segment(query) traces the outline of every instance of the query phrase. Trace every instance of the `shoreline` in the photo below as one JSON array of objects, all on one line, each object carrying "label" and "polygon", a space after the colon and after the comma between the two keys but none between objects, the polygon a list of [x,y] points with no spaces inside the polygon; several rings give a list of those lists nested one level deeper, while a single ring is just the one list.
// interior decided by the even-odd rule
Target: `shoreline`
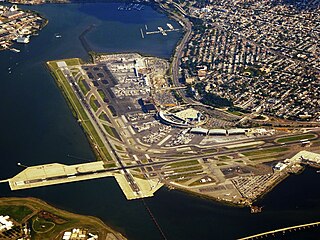
[{"label": "shoreline", "polygon": [[[167,184],[166,187],[174,186],[175,189],[206,199],[212,200],[216,202],[221,204],[226,205],[237,207],[243,207],[250,206],[251,204],[260,200],[285,179],[290,175],[285,174],[285,175],[281,177],[274,183],[268,186],[265,191],[261,192],[255,199],[249,199],[243,203],[237,203],[225,201],[221,199],[213,197],[190,191],[186,188],[180,187],[176,185]],[[109,55],[121,53],[129,53],[127,52],[110,52],[106,53],[91,51],[92,50],[90,46],[85,39],[85,35],[95,27],[94,25],[91,25],[80,34],[79,38],[83,47],[91,58],[91,62],[94,63],[94,56],[105,55]],[[56,84],[60,89],[67,103],[71,109],[73,116],[77,119],[79,119],[79,114],[73,105],[63,87],[58,79],[55,75],[55,72],[50,69],[46,63],[46,66],[50,73],[54,76]],[[95,155],[97,161],[101,160],[104,158],[100,153],[95,147],[95,141],[89,138],[90,134],[83,125],[84,124],[80,123],[79,124],[84,132]],[[155,3],[145,4],[147,5],[151,5],[156,11],[165,13],[169,17],[179,22],[182,18],[180,20],[169,11],[167,11],[159,5]],[[173,54],[170,58],[170,63],[172,68],[173,59],[177,52],[178,48],[184,49],[182,48],[184,47],[179,45],[182,44],[182,41],[186,36],[188,32],[191,33],[193,29],[189,29],[184,31],[184,33],[177,43]],[[139,55],[147,57],[154,57],[152,56],[144,55],[138,52]],[[171,74],[173,74],[173,69],[170,69]],[[79,60],[83,62],[80,58]]]},{"label": "shoreline", "polygon": [[[169,190],[171,186],[175,189],[188,194],[215,202],[223,205],[242,208],[245,207],[250,207],[253,203],[258,201],[262,199],[266,195],[284,179],[288,176],[282,178],[274,184],[271,185],[254,200],[248,199],[242,203],[238,203],[226,201],[215,197],[205,195],[191,191],[186,188],[180,187],[176,185],[172,184],[167,184],[165,185]],[[78,121],[79,117],[79,114],[71,102],[61,83],[55,75],[55,74],[46,63],[47,70],[54,76],[55,81],[57,85],[60,89],[67,103],[72,110],[73,115]],[[155,57],[142,54],[138,52],[105,52],[86,51],[89,56],[89,63],[95,63],[94,59],[96,56],[103,55],[123,54],[130,53],[136,53],[142,56],[147,57]],[[89,137],[90,135],[82,124],[83,123],[79,123],[86,136],[93,151],[96,157],[96,161],[103,160],[103,158],[94,146],[97,145],[95,141]],[[174,56],[176,55],[177,50],[180,46],[182,40],[186,37],[187,32],[185,29],[184,33],[177,43],[172,55],[170,58],[170,69],[169,69],[172,77],[173,73],[172,64]],[[84,49],[87,50],[85,46],[87,44],[89,45],[86,41],[85,34],[95,27],[91,25],[80,34],[79,38]],[[161,8],[155,4],[151,4],[156,8],[157,11],[165,12],[165,9]],[[82,37],[85,42],[85,44],[81,41],[80,37]],[[166,12],[167,16],[171,16],[170,12]],[[83,63],[84,59],[78,59]],[[178,19],[172,18],[176,21]],[[192,30],[190,28],[190,33]],[[91,47],[89,46],[89,47],[91,51]]]},{"label": "shoreline", "polygon": [[[24,206],[30,208],[33,212],[24,217],[20,222],[26,222],[40,212],[43,211],[52,212],[50,213],[56,214],[63,218],[71,219],[74,219],[76,222],[73,224],[81,226],[86,227],[90,226],[96,228],[102,236],[107,236],[109,232],[114,235],[117,239],[121,240],[128,239],[120,233],[116,231],[101,220],[97,217],[88,215],[83,215],[67,211],[68,210],[61,209],[50,204],[40,199],[31,197],[0,197],[0,206],[6,205],[11,206]],[[62,233],[70,228],[70,226],[66,226],[66,228],[61,232],[51,237],[56,237],[53,239],[61,239],[57,237],[59,237]]]}]

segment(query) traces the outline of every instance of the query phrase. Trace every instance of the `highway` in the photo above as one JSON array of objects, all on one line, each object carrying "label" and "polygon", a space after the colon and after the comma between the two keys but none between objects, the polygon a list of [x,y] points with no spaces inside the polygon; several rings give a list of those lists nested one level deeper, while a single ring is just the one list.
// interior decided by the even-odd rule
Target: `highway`
[{"label": "highway", "polygon": [[[176,48],[173,58],[172,63],[172,74],[173,88],[177,88],[181,87],[179,81],[179,63],[186,45],[190,38],[192,31],[192,25],[190,21],[186,18],[182,19],[178,16],[174,16],[178,19],[182,20],[186,32],[179,44]],[[180,88],[179,90],[177,90],[182,98],[186,103],[193,103],[195,102],[191,99],[186,97],[184,93]],[[176,3],[175,7],[184,15],[185,15],[185,13]],[[169,10],[161,4],[159,6],[167,11],[172,12]]]}]

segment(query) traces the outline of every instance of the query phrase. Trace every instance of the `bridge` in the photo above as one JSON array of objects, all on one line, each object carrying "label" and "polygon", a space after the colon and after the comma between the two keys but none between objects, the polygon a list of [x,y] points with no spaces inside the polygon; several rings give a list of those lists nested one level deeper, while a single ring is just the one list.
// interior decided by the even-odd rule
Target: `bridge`
[{"label": "bridge", "polygon": [[283,234],[288,231],[290,232],[313,227],[318,227],[320,224],[320,222],[313,222],[315,223],[310,223],[306,224],[298,225],[290,227],[283,228],[266,232],[258,234],[243,238],[237,239],[240,240],[245,240],[260,239],[271,235],[273,236],[278,233],[282,233]]}]

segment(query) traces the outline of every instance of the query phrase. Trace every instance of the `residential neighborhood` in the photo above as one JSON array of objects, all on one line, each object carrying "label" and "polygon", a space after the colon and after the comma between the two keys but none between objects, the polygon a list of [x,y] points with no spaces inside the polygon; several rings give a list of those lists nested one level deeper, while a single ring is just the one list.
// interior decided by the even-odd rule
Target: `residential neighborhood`
[{"label": "residential neighborhood", "polygon": [[[181,63],[183,80],[192,88],[194,97],[200,99],[205,92],[209,93],[232,102],[233,105],[247,111],[291,120],[306,121],[320,121],[320,114],[319,73],[320,69],[319,46],[320,33],[319,24],[319,8],[316,1],[307,7],[301,2],[296,2],[294,7],[291,3],[283,4],[278,4],[272,1],[202,1],[193,2],[181,1],[180,5],[193,19],[193,31],[182,58]],[[201,82],[201,88],[199,93],[198,82]]]}]

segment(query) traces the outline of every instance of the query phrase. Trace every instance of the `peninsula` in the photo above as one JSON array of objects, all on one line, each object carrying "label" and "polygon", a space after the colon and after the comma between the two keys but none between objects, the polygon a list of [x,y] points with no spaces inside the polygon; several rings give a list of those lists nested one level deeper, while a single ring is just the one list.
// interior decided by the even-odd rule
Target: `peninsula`
[{"label": "peninsula", "polygon": [[285,129],[260,127],[240,128],[233,125],[236,121],[241,121],[241,117],[233,115],[222,109],[211,107],[200,103],[179,104],[172,91],[177,88],[169,84],[167,73],[170,65],[167,60],[151,57],[144,57],[136,53],[127,54],[94,54],[92,63],[84,63],[79,59],[67,59],[47,62],[47,65],[66,98],[75,115],[86,134],[97,156],[97,162],[67,166],[59,164],[51,164],[29,167],[8,181],[12,190],[22,189],[110,176],[115,177],[127,199],[150,197],[163,185],[237,205],[250,205],[291,173],[299,172],[304,164],[319,167],[320,162],[319,147],[319,128],[303,129]]},{"label": "peninsula", "polygon": [[0,198],[0,217],[1,221],[0,238],[4,240],[17,239],[33,239],[38,240],[48,239],[52,240],[57,239],[91,239],[89,240],[100,239],[126,240],[127,239],[107,226],[100,220],[94,217],[87,216],[83,216],[55,208],[40,200],[32,198]]},{"label": "peninsula", "polygon": [[[294,94],[296,85],[284,87],[289,93],[278,96],[276,92],[283,89],[265,88],[274,92],[272,102],[268,94],[256,94],[257,90],[249,90],[245,94],[233,88],[240,100],[247,99],[246,103],[229,97],[231,90],[225,89],[226,84],[233,84],[241,74],[241,80],[249,78],[258,84],[249,86],[257,86],[270,76],[252,66],[248,59],[253,61],[255,54],[251,51],[239,54],[241,47],[236,51],[234,66],[231,78],[223,78],[231,68],[232,63],[221,60],[226,52],[233,48],[228,48],[226,39],[224,48],[218,41],[226,38],[219,35],[220,27],[211,22],[210,17],[218,9],[221,14],[230,10],[227,2],[214,8],[193,2],[178,3],[174,1],[169,2],[157,2],[158,6],[176,19],[185,30],[185,34],[179,43],[171,60],[143,56],[137,53],[126,53],[112,54],[92,53],[92,62],[86,63],[77,58],[48,61],[47,66],[65,97],[79,123],[86,134],[98,161],[68,166],[56,163],[29,167],[14,177],[2,182],[9,182],[11,189],[15,190],[111,176],[115,177],[127,199],[150,197],[163,185],[231,204],[249,206],[292,173],[298,173],[306,166],[320,167],[319,113],[315,111],[311,113],[312,106],[317,106],[319,100],[305,93],[311,98],[302,105],[293,104],[295,110],[283,107],[298,99]],[[269,113],[270,106],[278,106],[281,102],[285,103],[280,112]],[[308,64],[311,71],[316,63],[301,63],[301,59],[293,62],[304,68]],[[211,34],[210,30],[206,29],[207,25],[216,29],[214,40],[201,32]],[[220,57],[210,64],[206,64],[203,60],[211,61],[215,56],[209,51],[217,51]],[[208,39],[216,42],[212,48],[205,48],[211,44]],[[302,117],[304,109],[308,109],[308,117]],[[159,32],[165,36],[166,30],[160,27]],[[259,108],[255,99],[261,96]],[[200,39],[205,42],[199,43],[199,50],[196,42]],[[245,89],[244,85],[238,84],[239,89]]]}]

